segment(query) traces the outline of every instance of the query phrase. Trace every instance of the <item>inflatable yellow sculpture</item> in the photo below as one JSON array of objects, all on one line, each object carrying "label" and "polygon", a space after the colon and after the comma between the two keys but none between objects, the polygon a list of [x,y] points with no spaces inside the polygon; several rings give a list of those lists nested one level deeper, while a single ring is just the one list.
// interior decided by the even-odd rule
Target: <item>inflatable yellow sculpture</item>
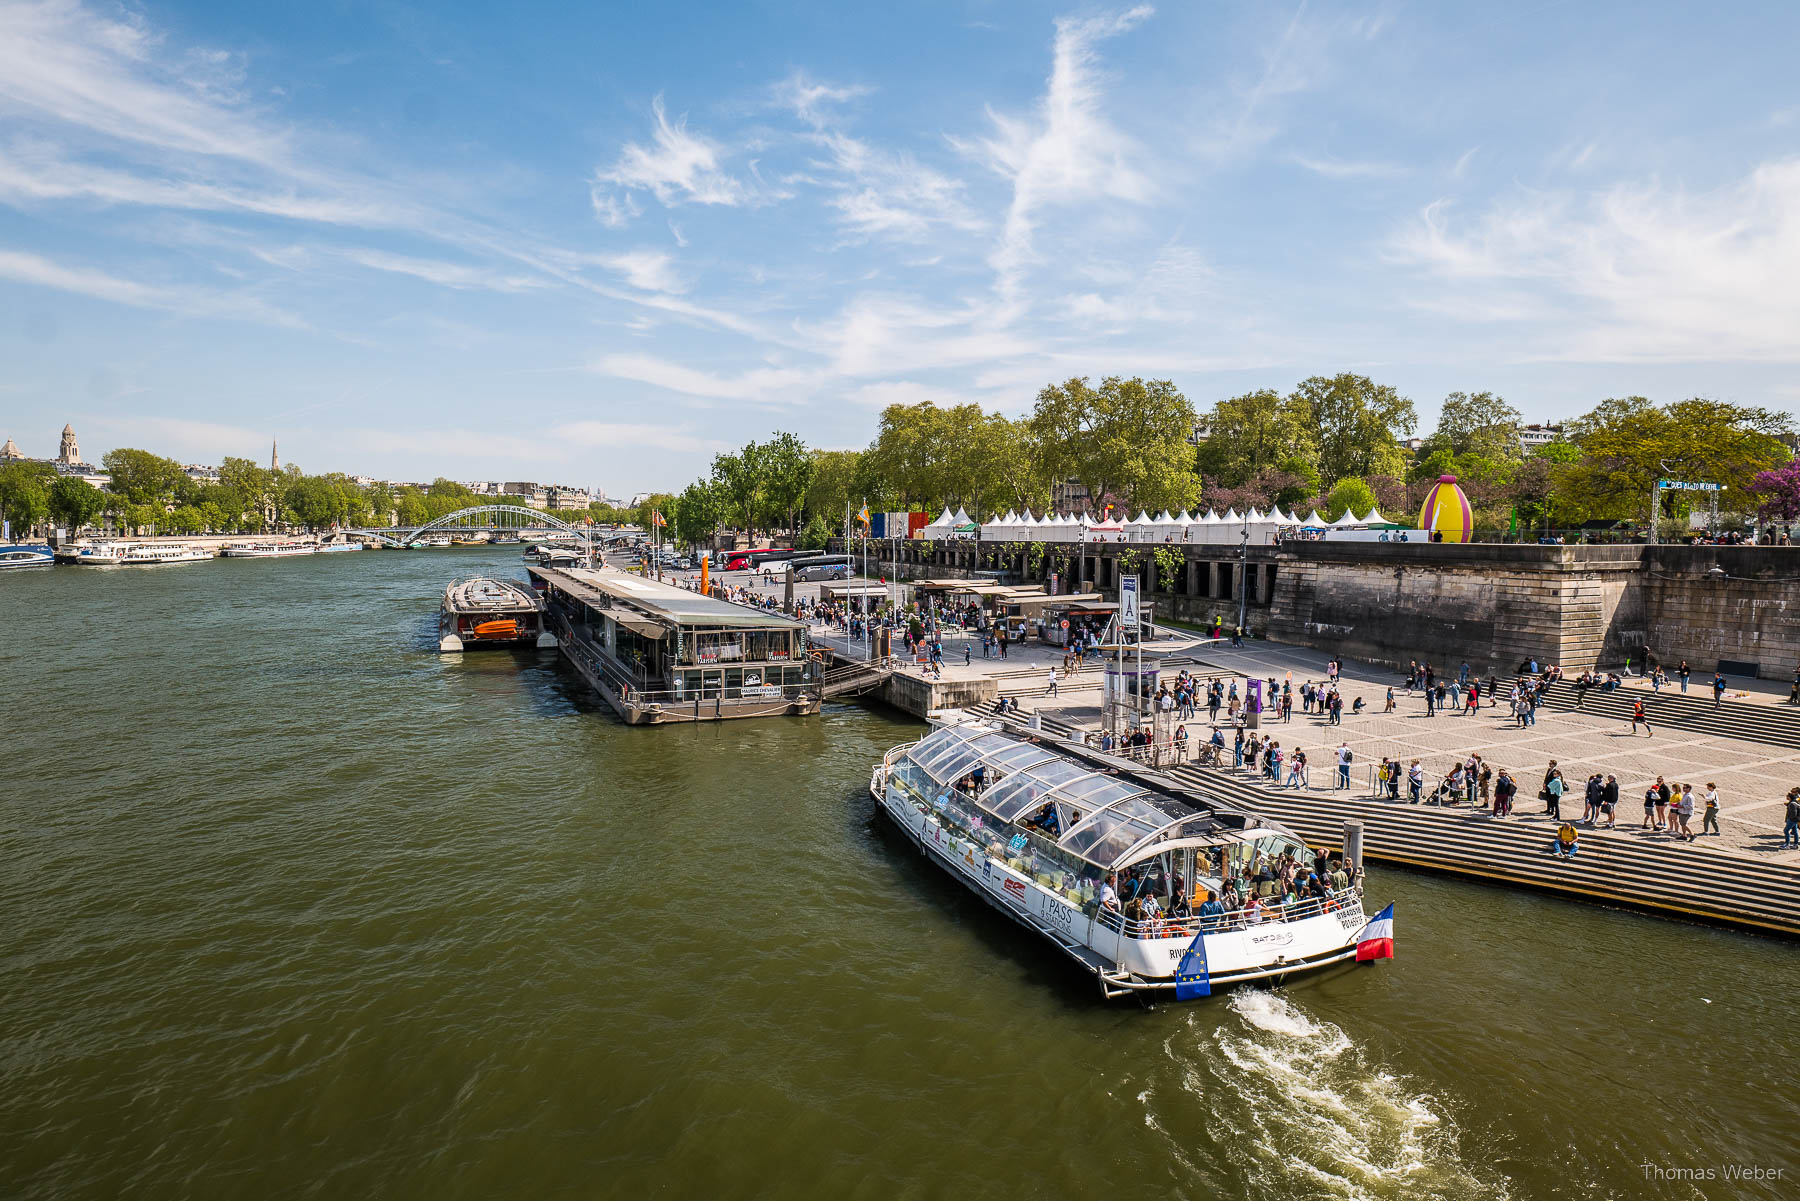
[{"label": "inflatable yellow sculpture", "polygon": [[1466,543],[1472,535],[1472,510],[1467,497],[1457,483],[1454,475],[1447,474],[1442,476],[1427,496],[1420,517],[1420,527],[1429,533],[1434,541]]}]

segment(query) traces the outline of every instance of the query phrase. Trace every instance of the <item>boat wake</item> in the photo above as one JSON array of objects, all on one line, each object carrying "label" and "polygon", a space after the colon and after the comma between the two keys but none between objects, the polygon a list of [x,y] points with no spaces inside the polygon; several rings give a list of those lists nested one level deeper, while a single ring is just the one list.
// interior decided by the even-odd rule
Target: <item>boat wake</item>
[{"label": "boat wake", "polygon": [[[1179,1069],[1182,1089],[1201,1100],[1210,1118],[1207,1142],[1236,1160],[1234,1173],[1256,1183],[1251,1192],[1272,1197],[1313,1196],[1353,1198],[1492,1199],[1508,1196],[1504,1180],[1487,1177],[1462,1160],[1446,1105],[1369,1062],[1340,1027],[1312,1018],[1283,995],[1240,989],[1230,995],[1223,1021],[1213,1033],[1217,1053],[1194,1044],[1204,1037],[1200,1010],[1189,1014],[1181,1029],[1164,1042],[1164,1051]],[[1148,1120],[1174,1142],[1179,1136]]]}]

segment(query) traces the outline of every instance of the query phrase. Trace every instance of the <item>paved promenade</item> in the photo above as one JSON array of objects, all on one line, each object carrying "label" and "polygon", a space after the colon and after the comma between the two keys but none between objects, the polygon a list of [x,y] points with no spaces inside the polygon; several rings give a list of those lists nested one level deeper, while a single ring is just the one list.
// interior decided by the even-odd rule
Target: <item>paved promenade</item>
[{"label": "paved promenade", "polygon": [[[1381,715],[1386,688],[1401,682],[1389,669],[1346,661],[1340,689],[1347,702],[1342,726],[1327,726],[1322,717],[1295,712],[1291,723],[1267,722],[1263,729],[1289,752],[1298,747],[1308,755],[1313,794],[1331,794],[1336,746],[1346,742],[1354,752],[1353,789],[1360,795],[1369,792],[1369,772],[1383,758],[1418,759],[1434,781],[1473,750],[1497,770],[1505,766],[1520,786],[1512,820],[1554,825],[1536,796],[1545,770],[1554,759],[1572,788],[1561,803],[1564,817],[1580,818],[1585,777],[1596,771],[1617,776],[1621,787],[1615,830],[1584,831],[1583,838],[1630,838],[1659,844],[1673,841],[1666,835],[1642,830],[1642,794],[1660,772],[1670,784],[1692,783],[1698,796],[1709,780],[1719,785],[1722,835],[1703,835],[1694,845],[1761,859],[1800,864],[1800,852],[1779,850],[1785,793],[1800,782],[1800,747],[1783,747],[1667,728],[1632,735],[1628,723],[1591,714],[1540,709],[1536,726],[1519,729],[1503,705],[1466,716],[1454,711],[1427,718],[1423,695],[1396,691],[1398,712]],[[1239,650],[1209,644],[1190,653],[1214,670],[1286,681],[1324,680],[1327,655],[1305,649],[1260,642]],[[1022,706],[1077,725],[1098,727],[1098,703],[1090,692],[1083,703],[1058,704],[1059,698],[1021,696]],[[1203,711],[1188,727],[1196,745],[1211,734]],[[1783,703],[1786,694],[1754,693],[1762,703]],[[1369,705],[1362,717],[1348,712],[1358,695]],[[1698,807],[1691,823],[1697,833],[1702,819]]]}]

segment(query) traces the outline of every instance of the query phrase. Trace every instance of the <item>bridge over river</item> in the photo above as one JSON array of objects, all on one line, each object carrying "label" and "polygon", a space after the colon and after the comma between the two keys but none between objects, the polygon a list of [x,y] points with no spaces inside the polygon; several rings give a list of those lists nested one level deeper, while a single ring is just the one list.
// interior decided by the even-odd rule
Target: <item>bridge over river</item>
[{"label": "bridge over river", "polygon": [[436,534],[455,535],[472,533],[507,534],[551,540],[591,541],[597,545],[617,544],[639,536],[638,531],[598,530],[589,519],[573,523],[537,510],[514,505],[497,504],[473,506],[448,514],[421,525],[346,529],[342,532],[346,537],[374,540],[395,547],[408,547],[425,537]]}]

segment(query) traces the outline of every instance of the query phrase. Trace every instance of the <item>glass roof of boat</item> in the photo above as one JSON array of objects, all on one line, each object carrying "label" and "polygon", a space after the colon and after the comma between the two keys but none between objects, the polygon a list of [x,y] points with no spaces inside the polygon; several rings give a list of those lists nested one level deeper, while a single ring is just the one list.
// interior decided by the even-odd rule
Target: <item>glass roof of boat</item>
[{"label": "glass roof of boat", "polygon": [[1215,839],[1228,832],[1215,816],[1175,796],[1159,793],[1087,762],[1066,757],[1046,745],[972,723],[944,726],[912,747],[908,756],[941,784],[960,779],[977,765],[985,765],[991,786],[975,799],[978,805],[1001,821],[1016,822],[1052,801],[1075,815],[1058,841],[1058,846],[1098,866],[1113,867],[1149,843],[1159,844],[1178,839]]}]

